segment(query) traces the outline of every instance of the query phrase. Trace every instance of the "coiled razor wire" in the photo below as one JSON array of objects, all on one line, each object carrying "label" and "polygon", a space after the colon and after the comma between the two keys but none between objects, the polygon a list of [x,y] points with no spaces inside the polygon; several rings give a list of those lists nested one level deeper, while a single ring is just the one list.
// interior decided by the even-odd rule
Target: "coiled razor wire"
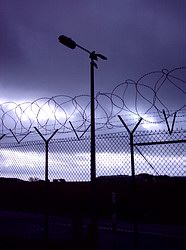
[{"label": "coiled razor wire", "polygon": [[[135,124],[136,121],[143,117],[143,123],[161,123],[165,121],[165,113],[168,118],[177,113],[182,120],[186,118],[185,111],[185,101],[186,67],[179,67],[172,70],[163,69],[160,71],[156,71],[145,74],[136,81],[129,79],[117,85],[111,93],[97,93],[95,97],[96,130],[118,128],[123,126],[118,121],[118,114],[128,121],[128,126]],[[65,133],[74,131],[83,133],[90,128],[90,95],[80,95],[72,97],[65,95],[58,95],[49,98],[43,97],[30,102],[19,103],[11,102],[5,102],[0,104],[0,134],[8,136],[19,135],[25,135],[35,131],[34,127],[41,130],[45,134],[49,134],[58,129],[58,132]]]}]

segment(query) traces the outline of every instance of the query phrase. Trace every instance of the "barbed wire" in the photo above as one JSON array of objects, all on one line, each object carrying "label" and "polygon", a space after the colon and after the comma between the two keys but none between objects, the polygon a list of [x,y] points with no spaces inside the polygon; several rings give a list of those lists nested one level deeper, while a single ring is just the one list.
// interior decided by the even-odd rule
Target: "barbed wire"
[{"label": "barbed wire", "polygon": [[[183,121],[186,116],[185,94],[186,74],[186,67],[179,67],[171,70],[163,69],[159,71],[153,71],[142,76],[136,81],[129,79],[117,85],[111,93],[106,93],[98,92],[95,97],[96,126],[96,130],[117,128],[123,125],[118,122],[118,115],[122,116],[128,123],[128,127],[134,124],[142,117],[144,124],[158,124],[163,122],[176,113],[178,118]],[[82,133],[90,129],[90,95],[80,95],[72,97],[67,95],[58,95],[49,98],[43,97],[30,102],[19,103],[11,102],[5,102],[0,104],[0,135],[6,134],[8,137],[13,135],[22,136],[35,131],[34,127],[43,131],[44,134],[49,134],[58,129],[59,132],[64,133],[72,132],[73,130]]]}]

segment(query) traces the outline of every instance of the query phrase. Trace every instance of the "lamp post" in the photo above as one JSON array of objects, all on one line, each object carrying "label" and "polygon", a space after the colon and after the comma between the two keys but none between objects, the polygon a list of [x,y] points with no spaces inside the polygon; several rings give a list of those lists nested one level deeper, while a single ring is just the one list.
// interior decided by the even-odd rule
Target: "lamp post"
[{"label": "lamp post", "polygon": [[95,51],[91,52],[85,48],[79,45],[74,41],[70,38],[67,37],[63,35],[60,35],[58,39],[60,40],[58,41],[69,48],[74,49],[77,47],[86,52],[89,54],[90,62],[90,95],[91,101],[90,99],[91,106],[90,110],[91,120],[91,182],[94,183],[95,183],[96,174],[96,170],[95,151],[95,113],[94,94],[94,70],[95,66],[97,69],[97,64],[94,62],[98,60],[98,58],[105,60],[107,60],[108,59],[104,56],[100,54],[95,53]]},{"label": "lamp post", "polygon": [[71,49],[75,49],[77,47],[86,52],[89,54],[90,62],[90,102],[91,128],[91,149],[90,147],[91,155],[91,176],[92,196],[92,202],[93,200],[92,206],[93,214],[93,219],[92,223],[94,224],[96,221],[95,217],[96,209],[95,201],[96,197],[96,170],[96,159],[95,154],[96,156],[95,137],[95,111],[94,92],[94,68],[98,68],[96,62],[99,58],[103,60],[107,60],[108,59],[104,56],[100,54],[95,53],[95,51],[91,52],[85,48],[79,45],[74,41],[70,38],[67,37],[63,35],[62,35],[58,37],[59,41],[59,42]]}]

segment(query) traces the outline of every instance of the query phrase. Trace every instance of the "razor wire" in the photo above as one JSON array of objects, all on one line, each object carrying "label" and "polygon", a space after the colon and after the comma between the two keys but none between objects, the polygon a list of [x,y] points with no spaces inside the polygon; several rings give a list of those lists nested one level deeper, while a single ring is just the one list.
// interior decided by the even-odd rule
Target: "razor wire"
[{"label": "razor wire", "polygon": [[[155,71],[145,74],[136,81],[129,79],[119,84],[109,93],[98,92],[95,97],[96,126],[96,130],[117,128],[121,128],[122,126],[118,119],[118,115],[122,116],[128,123],[128,127],[134,124],[142,117],[143,123],[152,124],[163,123],[167,119],[177,113],[177,117],[179,117],[179,121],[185,122],[186,114],[185,96],[186,72],[186,67],[179,67],[171,70],[163,69],[159,71]],[[43,97],[30,102],[24,102],[20,103],[12,102],[6,102],[0,103],[0,135],[13,136],[23,136],[35,132],[34,127],[41,130],[43,134],[48,134],[53,133],[57,128],[59,133],[66,133],[74,131],[82,134],[89,130],[91,122],[90,115],[90,94],[82,95],[72,97],[67,95],[58,95],[51,97]],[[174,107],[170,104],[175,100]],[[170,96],[172,92],[174,96]]]}]

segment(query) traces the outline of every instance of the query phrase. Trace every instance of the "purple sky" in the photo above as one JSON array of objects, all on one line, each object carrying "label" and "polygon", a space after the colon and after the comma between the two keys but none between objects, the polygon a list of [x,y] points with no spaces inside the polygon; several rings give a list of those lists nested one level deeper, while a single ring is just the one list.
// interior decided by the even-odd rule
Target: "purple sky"
[{"label": "purple sky", "polygon": [[50,97],[60,94],[64,94],[72,96],[82,94],[89,94],[89,60],[86,54],[78,49],[71,50],[58,43],[58,36],[63,34],[75,40],[78,44],[107,56],[108,61],[98,61],[99,69],[96,73],[96,91],[110,92],[119,83],[129,78],[136,80],[145,73],[164,68],[170,70],[176,67],[186,66],[186,1],[182,0],[97,0],[90,1],[84,0],[34,0],[30,1],[24,0],[0,0],[0,95],[1,101],[7,100],[12,101],[27,100],[31,101],[37,98],[45,96]]}]

